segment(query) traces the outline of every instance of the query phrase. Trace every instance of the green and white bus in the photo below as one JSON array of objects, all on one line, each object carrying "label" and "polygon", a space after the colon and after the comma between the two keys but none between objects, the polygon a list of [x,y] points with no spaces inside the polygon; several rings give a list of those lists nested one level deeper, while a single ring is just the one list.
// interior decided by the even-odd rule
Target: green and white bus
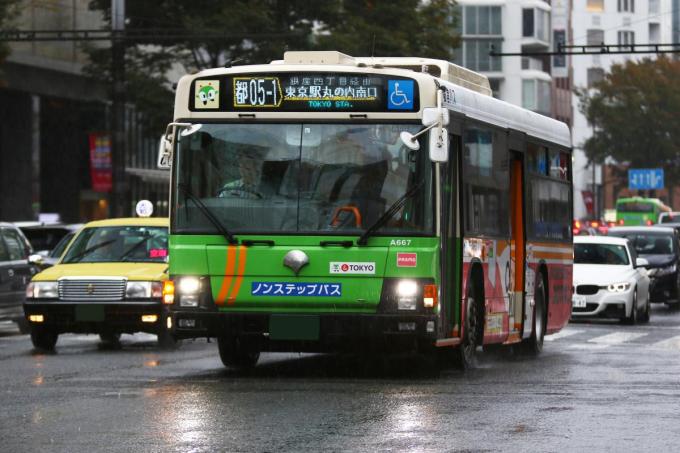
[{"label": "green and white bus", "polygon": [[181,78],[177,87],[174,117],[161,144],[159,166],[171,169],[170,279],[164,286],[164,300],[170,307],[170,316],[164,320],[177,338],[217,337],[221,359],[226,366],[253,367],[262,351],[446,351],[465,367],[472,363],[478,345],[520,345],[536,354],[542,349],[544,335],[559,331],[571,316],[572,206],[570,134],[565,124],[492,98],[487,78],[444,61],[419,58],[355,58],[335,52],[287,52],[282,60],[267,64],[207,70]]},{"label": "green and white bus", "polygon": [[660,214],[665,212],[670,213],[672,209],[657,198],[629,197],[627,198],[619,198],[616,202],[616,220],[618,225],[632,226],[643,225],[652,225],[658,223]]}]

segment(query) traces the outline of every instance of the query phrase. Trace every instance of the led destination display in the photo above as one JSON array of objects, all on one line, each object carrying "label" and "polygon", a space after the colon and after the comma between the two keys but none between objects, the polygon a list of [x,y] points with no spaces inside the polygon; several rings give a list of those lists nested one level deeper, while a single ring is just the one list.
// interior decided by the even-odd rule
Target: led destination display
[{"label": "led destination display", "polygon": [[229,76],[198,79],[193,82],[190,111],[277,111],[302,112],[317,111],[322,112],[345,111],[368,112],[411,112],[419,110],[418,88],[416,80],[396,76],[340,73],[280,73],[276,74],[244,74]]}]

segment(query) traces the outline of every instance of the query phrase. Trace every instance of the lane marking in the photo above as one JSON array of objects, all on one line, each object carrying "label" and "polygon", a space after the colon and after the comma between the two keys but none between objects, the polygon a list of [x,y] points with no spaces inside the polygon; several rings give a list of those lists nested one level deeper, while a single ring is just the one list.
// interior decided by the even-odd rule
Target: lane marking
[{"label": "lane marking", "polygon": [[548,335],[544,337],[545,342],[546,341],[553,341],[557,340],[578,334],[585,332],[583,331],[585,330],[571,329],[564,329],[557,333]]},{"label": "lane marking", "polygon": [[620,344],[626,342],[630,342],[639,338],[649,335],[648,333],[622,332],[616,332],[609,334],[600,336],[587,340],[590,343],[612,345]]},{"label": "lane marking", "polygon": [[651,347],[654,348],[670,350],[680,350],[680,336],[675,336],[652,344]]},{"label": "lane marking", "polygon": [[610,344],[604,344],[582,343],[575,343],[577,344],[572,344],[568,347],[571,349],[586,350],[598,350],[607,348],[611,346]]}]

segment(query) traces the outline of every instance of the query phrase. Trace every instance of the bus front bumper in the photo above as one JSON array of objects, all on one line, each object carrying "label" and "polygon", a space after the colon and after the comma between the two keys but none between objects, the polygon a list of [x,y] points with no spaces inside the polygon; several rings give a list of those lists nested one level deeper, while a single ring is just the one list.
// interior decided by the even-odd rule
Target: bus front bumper
[{"label": "bus front bumper", "polygon": [[417,314],[277,314],[263,313],[234,313],[197,311],[193,312],[176,311],[171,313],[172,319],[172,332],[176,338],[218,337],[222,336],[235,337],[256,347],[260,351],[283,352],[287,351],[306,352],[318,352],[372,350],[403,350],[410,347],[416,348],[433,344],[436,339],[437,324],[435,315]]}]

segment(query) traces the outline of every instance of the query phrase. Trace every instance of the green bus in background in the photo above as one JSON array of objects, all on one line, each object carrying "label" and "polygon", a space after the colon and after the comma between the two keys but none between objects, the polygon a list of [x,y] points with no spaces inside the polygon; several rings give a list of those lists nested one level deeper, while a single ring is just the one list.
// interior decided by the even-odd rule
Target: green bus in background
[{"label": "green bus in background", "polygon": [[652,225],[658,223],[659,214],[663,212],[671,212],[670,208],[657,198],[631,197],[627,198],[619,198],[616,203],[616,220],[618,225],[634,226],[639,225]]}]

